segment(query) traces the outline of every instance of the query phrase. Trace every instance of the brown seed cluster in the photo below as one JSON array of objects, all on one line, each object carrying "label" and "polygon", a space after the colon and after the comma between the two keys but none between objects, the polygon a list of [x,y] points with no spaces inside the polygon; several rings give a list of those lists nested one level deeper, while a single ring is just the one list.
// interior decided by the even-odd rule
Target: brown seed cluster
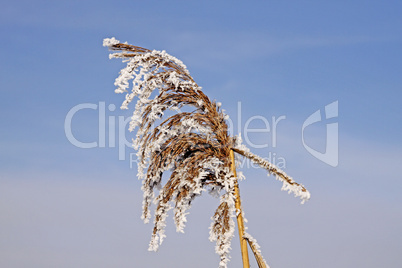
[{"label": "brown seed cluster", "polygon": [[[113,51],[120,51],[112,56],[129,59],[135,58],[136,63],[146,59],[149,72],[139,90],[153,83],[158,85],[158,94],[155,98],[144,104],[141,113],[141,119],[138,125],[137,136],[138,151],[142,166],[146,166],[146,171],[143,183],[144,198],[143,205],[143,218],[147,219],[150,215],[150,206],[154,198],[156,204],[156,208],[153,233],[150,248],[155,250],[164,237],[164,228],[168,210],[174,208],[174,218],[179,230],[184,226],[186,211],[190,206],[193,199],[206,189],[215,192],[225,189],[226,194],[221,198],[221,202],[214,215],[211,230],[211,238],[217,241],[217,251],[221,252],[221,257],[227,259],[227,254],[234,227],[233,220],[233,192],[234,178],[230,170],[230,151],[234,144],[234,138],[230,137],[224,114],[215,102],[211,100],[203,93],[185,68],[173,60],[168,60],[160,58],[149,50],[140,47],[119,43],[108,46]],[[193,107],[192,111],[180,112],[163,119],[163,115],[166,110],[177,110],[185,107]],[[171,174],[165,185],[161,186],[162,175],[166,170],[171,170]],[[155,189],[162,187],[155,199],[153,193]],[[134,75],[135,68],[141,64],[135,63],[131,71]],[[163,120],[155,127],[155,121]],[[172,75],[179,80],[172,80]],[[174,206],[169,205],[172,201]]]}]

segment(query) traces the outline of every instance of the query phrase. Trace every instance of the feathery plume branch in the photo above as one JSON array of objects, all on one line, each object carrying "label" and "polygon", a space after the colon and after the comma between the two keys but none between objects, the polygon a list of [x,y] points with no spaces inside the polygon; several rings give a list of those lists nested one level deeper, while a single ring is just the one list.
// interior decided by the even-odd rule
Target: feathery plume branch
[{"label": "feathery plume branch", "polygon": [[247,150],[243,150],[236,148],[232,148],[232,150],[241,155],[249,159],[263,168],[269,171],[269,175],[274,174],[277,180],[282,181],[283,185],[281,190],[286,191],[289,193],[293,193],[296,197],[300,197],[302,205],[306,201],[310,199],[310,194],[307,190],[303,185],[296,182],[289,176],[283,171],[273,164],[266,160],[254,154]]}]

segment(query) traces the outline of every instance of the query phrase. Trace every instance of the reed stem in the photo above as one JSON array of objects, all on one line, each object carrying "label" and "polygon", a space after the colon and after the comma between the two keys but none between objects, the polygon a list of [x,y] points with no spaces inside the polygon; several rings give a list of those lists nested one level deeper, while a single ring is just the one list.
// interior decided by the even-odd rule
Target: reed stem
[{"label": "reed stem", "polygon": [[[242,256],[243,264],[243,268],[248,268],[250,267],[249,260],[247,244],[247,240],[244,237],[244,221],[242,213],[240,195],[239,188],[237,180],[236,179],[235,186],[235,206],[237,214],[238,231],[239,231],[240,244]],[[234,154],[233,150],[230,150],[231,168],[232,172],[237,179]]]}]

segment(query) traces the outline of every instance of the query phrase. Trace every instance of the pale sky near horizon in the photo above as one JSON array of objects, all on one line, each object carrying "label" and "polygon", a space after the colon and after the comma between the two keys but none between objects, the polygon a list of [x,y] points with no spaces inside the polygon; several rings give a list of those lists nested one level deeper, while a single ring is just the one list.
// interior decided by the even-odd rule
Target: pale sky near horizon
[{"label": "pale sky near horizon", "polygon": [[[218,267],[219,259],[207,237],[210,220],[218,201],[205,194],[194,201],[184,234],[176,234],[171,216],[167,221],[167,237],[157,253],[147,251],[152,225],[141,223],[141,183],[136,178],[136,166],[130,159],[135,151],[122,143],[132,138],[122,122],[133,112],[118,109],[125,96],[114,94],[114,81],[124,64],[116,60],[109,60],[107,48],[102,47],[102,39],[111,37],[151,49],[164,50],[183,61],[196,81],[210,98],[220,101],[233,123],[233,134],[241,132],[252,151],[277,163],[284,163],[284,170],[310,190],[312,197],[306,204],[280,190],[281,184],[246,162],[241,170],[247,179],[239,183],[250,233],[258,240],[265,258],[272,268],[393,267],[401,267],[400,244],[402,240],[401,152],[402,42],[402,4],[398,1],[339,1],[331,3],[320,1],[261,1],[249,2],[231,1],[53,1],[10,1],[2,4],[0,20],[2,35],[0,62],[0,108],[0,267]],[[338,164],[334,167],[313,156],[303,145],[302,133],[303,123],[319,109],[323,120],[305,128],[304,142],[318,152],[325,152],[327,124],[338,124]],[[95,148],[78,148],[66,136],[66,117],[76,108],[69,127],[74,139],[88,145],[96,142]],[[238,236],[232,242],[230,267],[241,267]],[[324,120],[325,106],[338,101],[338,116]]]}]

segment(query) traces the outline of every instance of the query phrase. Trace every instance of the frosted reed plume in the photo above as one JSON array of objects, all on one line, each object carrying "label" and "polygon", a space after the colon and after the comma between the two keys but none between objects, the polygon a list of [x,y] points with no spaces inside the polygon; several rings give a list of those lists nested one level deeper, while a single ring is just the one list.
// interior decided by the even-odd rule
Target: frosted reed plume
[{"label": "frosted reed plume", "polygon": [[[227,267],[231,240],[234,235],[235,225],[233,218],[237,216],[235,208],[237,180],[231,169],[232,162],[230,154],[232,150],[254,161],[274,175],[283,182],[283,189],[293,193],[304,201],[310,197],[308,191],[301,185],[296,183],[282,171],[270,163],[249,152],[238,137],[231,137],[228,132],[227,117],[220,108],[220,104],[210,100],[195,82],[184,64],[179,60],[163,51],[150,50],[120,42],[114,38],[106,38],[102,44],[111,50],[110,58],[121,58],[126,64],[115,81],[116,93],[126,93],[121,109],[128,109],[128,105],[136,98],[136,102],[129,126],[130,131],[137,131],[133,142],[134,148],[138,150],[138,178],[142,180],[143,200],[143,208],[142,219],[148,223],[151,217],[150,206],[153,201],[156,205],[154,220],[154,227],[149,249],[156,251],[165,237],[164,231],[168,214],[172,208],[177,232],[183,232],[186,221],[186,216],[193,200],[204,191],[220,196],[220,203],[213,216],[210,231],[210,240],[216,242],[216,250],[221,259],[219,267]],[[167,171],[171,172],[169,179],[162,186],[162,174]],[[172,115],[166,114],[167,110],[178,111]],[[191,111],[180,111],[184,107],[191,108]],[[252,242],[248,235],[243,237]]]}]

